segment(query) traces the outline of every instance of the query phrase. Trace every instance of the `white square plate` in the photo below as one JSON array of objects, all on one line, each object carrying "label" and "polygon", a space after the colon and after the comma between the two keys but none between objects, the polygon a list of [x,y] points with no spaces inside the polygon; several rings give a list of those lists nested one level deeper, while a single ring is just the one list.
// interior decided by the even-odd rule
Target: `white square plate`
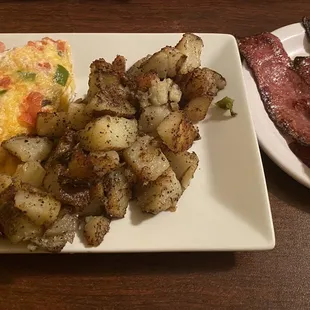
[{"label": "white square plate", "polygon": [[[233,36],[224,34],[200,34],[205,46],[202,55],[202,66],[206,66],[217,71],[227,79],[227,87],[221,91],[215,101],[227,95],[235,100],[235,109],[239,116],[231,118],[228,113],[214,106],[210,108],[207,119],[199,125],[202,140],[196,142],[192,148],[198,155],[200,160],[199,167],[191,184],[180,199],[176,212],[165,212],[153,217],[129,208],[124,219],[113,221],[103,243],[98,248],[86,248],[77,236],[72,245],[68,244],[62,252],[126,252],[171,251],[261,250],[274,248],[275,240],[272,219],[260,155],[246,97],[239,54],[236,42]],[[117,54],[123,55],[127,58],[129,66],[147,54],[151,54],[167,45],[174,46],[181,37],[181,34],[1,34],[0,39],[9,48],[25,44],[29,40],[37,40],[47,36],[56,39],[66,40],[71,44],[77,88],[77,96],[83,96],[87,90],[89,66],[94,59],[102,57],[111,62]],[[4,241],[0,241],[0,252],[5,253],[28,252],[24,247],[11,245]]]}]

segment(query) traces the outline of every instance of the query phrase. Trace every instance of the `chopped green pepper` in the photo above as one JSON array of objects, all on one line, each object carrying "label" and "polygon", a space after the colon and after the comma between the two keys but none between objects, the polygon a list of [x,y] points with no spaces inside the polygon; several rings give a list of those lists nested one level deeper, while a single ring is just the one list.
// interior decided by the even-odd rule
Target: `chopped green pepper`
[{"label": "chopped green pepper", "polygon": [[0,91],[0,95],[4,94],[8,91],[5,89],[1,90]]},{"label": "chopped green pepper", "polygon": [[63,86],[65,86],[67,82],[69,75],[69,73],[67,69],[61,65],[57,65],[56,74],[55,72],[54,80],[59,84]]},{"label": "chopped green pepper", "polygon": [[238,114],[233,111],[233,102],[235,101],[227,96],[215,103],[218,107],[225,110],[229,110],[232,117],[236,116]]},{"label": "chopped green pepper", "polygon": [[17,72],[23,79],[31,81],[34,81],[36,76],[36,73],[30,72],[21,71],[17,71]]}]

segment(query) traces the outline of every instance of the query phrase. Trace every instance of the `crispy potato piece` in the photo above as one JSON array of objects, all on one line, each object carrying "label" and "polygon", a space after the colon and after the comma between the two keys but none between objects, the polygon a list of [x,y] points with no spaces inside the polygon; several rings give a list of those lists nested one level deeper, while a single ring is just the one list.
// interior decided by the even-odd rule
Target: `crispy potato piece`
[{"label": "crispy potato piece", "polygon": [[72,130],[67,130],[69,131],[66,131],[65,135],[60,138],[57,145],[49,157],[45,165],[45,168],[48,168],[56,164],[61,163],[67,163],[70,159],[72,152],[74,148],[77,143],[77,136],[76,132]]},{"label": "crispy potato piece", "polygon": [[9,176],[4,174],[0,174],[0,194],[8,188],[13,182],[12,177]]},{"label": "crispy potato piece", "polygon": [[84,237],[88,245],[96,247],[100,245],[103,241],[104,237],[108,232],[110,228],[110,220],[103,216],[89,216],[85,218],[84,235]]},{"label": "crispy potato piece", "polygon": [[16,171],[14,175],[15,178],[19,179],[22,183],[27,183],[35,187],[40,187],[42,184],[44,177],[46,173],[44,168],[43,168],[39,162],[35,161],[29,161],[18,166]]},{"label": "crispy potato piece", "polygon": [[186,189],[190,184],[191,179],[194,177],[194,174],[197,168],[199,163],[199,159],[196,153],[192,152],[193,153],[187,152],[175,153],[171,151],[167,148],[163,148],[163,152],[169,161],[171,167],[175,173],[177,178],[180,182],[183,188]]},{"label": "crispy potato piece", "polygon": [[44,137],[32,137],[21,135],[23,136],[17,136],[3,142],[2,146],[12,154],[18,157],[21,161],[25,162],[30,161],[41,161],[47,158],[51,151],[53,146],[53,144],[48,138]]},{"label": "crispy potato piece", "polygon": [[[120,85],[120,81],[124,73],[121,67],[120,62],[120,58],[117,58],[123,56],[118,56],[113,65],[107,62],[102,58],[96,60],[91,63],[90,68],[89,83],[89,88],[87,96],[88,101],[91,99],[100,91],[102,87],[107,86],[116,85]],[[124,57],[121,61],[125,61]]]},{"label": "crispy potato piece", "polygon": [[167,145],[169,149],[175,152],[182,152],[188,150],[192,145],[198,134],[198,129],[190,122],[186,119],[181,111],[174,111],[164,119],[158,127],[157,131],[163,142]]},{"label": "crispy potato piece", "polygon": [[46,175],[43,181],[43,185],[46,190],[54,195],[56,198],[58,200],[64,204],[73,206],[77,212],[82,212],[89,204],[91,200],[90,195],[90,190],[87,185],[81,184],[74,184],[74,179],[70,185],[70,183],[60,184],[61,175],[62,177],[65,173],[65,170],[63,166],[59,165],[55,165],[46,170]]},{"label": "crispy potato piece", "polygon": [[103,176],[109,172],[115,169],[120,165],[120,161],[119,154],[115,151],[110,151],[106,152],[93,152],[89,154],[89,161],[92,163],[95,174],[101,177]]},{"label": "crispy potato piece", "polygon": [[16,192],[17,186],[20,184],[15,179],[10,176],[4,174],[0,174],[0,209],[6,205],[9,204],[14,204],[14,197]]},{"label": "crispy potato piece", "polygon": [[175,77],[179,69],[182,65],[186,59],[186,56],[177,49],[176,48],[167,46],[163,48],[158,52],[152,55],[149,59],[142,63],[141,68],[143,73],[149,72],[151,71],[156,72],[161,79],[169,77]]},{"label": "crispy potato piece", "polygon": [[156,135],[157,133],[156,129],[163,120],[169,115],[171,111],[169,109],[166,105],[162,105],[160,106],[150,106],[145,108],[141,114],[139,120],[139,130],[145,133],[150,133],[148,134]]},{"label": "crispy potato piece", "polygon": [[104,207],[105,197],[104,189],[103,185],[101,181],[99,181],[91,186],[90,189],[90,194],[91,200],[89,204],[78,214],[81,216],[91,216],[100,215],[104,214],[105,211]]},{"label": "crispy potato piece", "polygon": [[179,50],[182,53],[188,57],[186,59],[180,67],[179,72],[179,73],[184,74],[185,74],[191,71],[196,68],[200,67],[201,63],[201,59],[200,59],[203,46],[203,42],[201,38],[191,33],[185,33],[182,38],[178,43],[175,48]]},{"label": "crispy potato piece", "polygon": [[71,243],[72,243],[74,238],[78,222],[78,215],[67,210],[68,209],[62,208],[57,218],[53,224],[45,231],[44,236],[47,237],[52,237],[54,236],[66,234],[67,241]]},{"label": "crispy potato piece", "polygon": [[83,129],[86,125],[87,123],[91,121],[91,116],[86,113],[86,104],[79,102],[74,102],[69,104],[68,109],[68,120],[70,125],[73,129],[78,130]]},{"label": "crispy potato piece", "polygon": [[15,199],[15,206],[22,211],[25,215],[29,217],[31,221],[37,225],[44,225],[42,224],[48,225],[54,222],[56,219],[60,210],[61,203],[58,201],[51,195],[42,191],[40,193],[38,190],[34,191],[30,191],[21,189],[16,192]]},{"label": "crispy potato piece", "polygon": [[216,72],[210,69],[206,68],[197,68],[188,74],[177,76],[176,81],[180,88],[182,92],[183,97],[182,98],[186,101],[199,97],[210,97],[213,99],[217,94],[219,90],[223,89],[226,85],[226,81],[223,76]]},{"label": "crispy potato piece", "polygon": [[80,132],[80,143],[83,148],[88,151],[102,151],[119,150],[124,149],[128,147],[136,140],[137,136],[138,128],[136,119],[129,120],[125,118],[106,116],[104,116],[88,124],[85,129]]},{"label": "crispy potato piece", "polygon": [[145,182],[154,181],[169,167],[169,163],[167,159],[160,149],[153,146],[151,143],[152,138],[148,136],[144,136],[139,138],[128,148],[123,152],[124,159],[132,170],[138,177],[141,181]]},{"label": "crispy potato piece", "polygon": [[151,88],[152,84],[155,82],[161,81],[160,80],[157,74],[157,73],[150,71],[151,72],[142,73],[135,78],[135,86],[137,91],[141,91],[144,92],[148,91],[149,88]]},{"label": "crispy potato piece", "polygon": [[1,146],[0,147],[0,173],[6,174],[11,176],[14,175],[15,171],[16,171],[17,167],[21,162],[19,159],[11,154]]},{"label": "crispy potato piece", "polygon": [[105,209],[108,215],[114,218],[121,218],[125,215],[128,205],[128,203],[132,196],[131,185],[128,180],[126,176],[125,169],[121,168],[123,169],[118,169],[111,172],[104,178],[103,184],[105,191]]},{"label": "crispy potato piece", "polygon": [[126,73],[128,77],[133,78],[134,78],[142,74],[143,73],[142,68],[141,68],[144,63],[149,60],[152,55],[148,55],[139,60],[135,63],[128,69]]},{"label": "crispy potato piece", "polygon": [[98,93],[94,95],[87,105],[85,110],[87,114],[96,116],[96,117],[104,115],[119,116],[119,117],[134,118],[136,110],[127,99],[128,95],[125,89],[119,86],[112,86],[106,87],[101,86],[101,90]]},{"label": "crispy potato piece", "polygon": [[72,243],[74,239],[77,226],[78,220],[77,214],[72,213],[66,209],[62,209],[59,214],[55,222],[45,231],[44,235],[39,237],[31,238],[28,248],[31,251],[35,251],[37,248],[51,252],[59,252],[63,249],[67,242]]},{"label": "crispy potato piece", "polygon": [[198,123],[200,121],[204,120],[207,114],[210,105],[212,101],[212,98],[208,97],[198,97],[189,101],[185,106],[183,110],[184,113],[187,119],[194,123]]},{"label": "crispy potato piece", "polygon": [[49,137],[53,138],[56,137],[60,137],[65,133],[66,129],[68,126],[68,120],[67,113],[65,112],[55,112],[51,113],[47,112],[39,112],[37,115],[36,128],[37,134],[40,136],[44,137]]},{"label": "crispy potato piece", "polygon": [[23,212],[18,209],[10,204],[8,204],[0,208],[0,225],[6,237],[14,244],[24,241],[28,240],[37,236],[41,236],[43,231],[42,226],[35,225]]},{"label": "crispy potato piece", "polygon": [[177,179],[175,174],[171,168],[168,168],[156,181],[148,183],[148,184],[143,186],[139,186],[136,190],[137,195],[136,196],[137,204],[141,209],[143,211],[148,213],[157,214],[162,211],[170,210],[174,210],[178,201],[182,194],[182,188],[180,183]]},{"label": "crispy potato piece", "polygon": [[68,164],[68,176],[73,179],[76,178],[81,180],[85,179],[89,179],[94,176],[93,175],[93,166],[89,158],[83,151],[84,150],[76,149],[72,152],[71,158]]},{"label": "crispy potato piece", "polygon": [[126,58],[123,56],[119,55],[118,54],[114,60],[113,59],[112,66],[113,70],[119,74],[121,76],[125,74],[126,68]]}]

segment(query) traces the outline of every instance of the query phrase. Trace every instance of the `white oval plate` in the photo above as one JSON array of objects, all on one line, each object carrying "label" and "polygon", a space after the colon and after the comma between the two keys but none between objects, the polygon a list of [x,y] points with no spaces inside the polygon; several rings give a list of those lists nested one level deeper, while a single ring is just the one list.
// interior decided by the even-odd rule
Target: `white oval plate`
[{"label": "white oval plate", "polygon": [[[296,180],[310,189],[310,169],[299,160],[293,153],[288,146],[286,141],[277,129],[266,112],[258,91],[254,80],[246,66],[244,64],[243,71],[247,92],[247,96],[256,132],[260,145],[265,152],[279,167]],[[302,56],[309,55],[310,44],[307,41],[304,29],[300,23],[289,25],[271,32],[279,38],[288,54],[292,59],[297,56]]]}]

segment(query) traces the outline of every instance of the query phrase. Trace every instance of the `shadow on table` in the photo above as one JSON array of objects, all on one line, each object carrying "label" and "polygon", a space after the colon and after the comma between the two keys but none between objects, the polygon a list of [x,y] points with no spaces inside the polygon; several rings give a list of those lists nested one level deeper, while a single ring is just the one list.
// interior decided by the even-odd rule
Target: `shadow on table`
[{"label": "shadow on table", "polygon": [[310,194],[309,189],[299,183],[292,178],[288,175],[272,162],[262,150],[261,152],[267,184],[267,186],[269,191],[278,198],[288,203],[288,204],[305,212],[310,213],[310,209],[309,200]]},{"label": "shadow on table", "polygon": [[206,272],[220,272],[230,270],[235,264],[235,255],[231,252],[222,252],[218,253],[152,253],[130,254],[62,254],[56,255],[52,254],[0,255],[0,284],[9,284],[14,283],[14,279],[32,276],[48,276],[50,275],[61,276],[84,277],[82,276],[101,277],[107,276],[154,275],[189,274],[193,273],[198,274],[206,274]]}]

